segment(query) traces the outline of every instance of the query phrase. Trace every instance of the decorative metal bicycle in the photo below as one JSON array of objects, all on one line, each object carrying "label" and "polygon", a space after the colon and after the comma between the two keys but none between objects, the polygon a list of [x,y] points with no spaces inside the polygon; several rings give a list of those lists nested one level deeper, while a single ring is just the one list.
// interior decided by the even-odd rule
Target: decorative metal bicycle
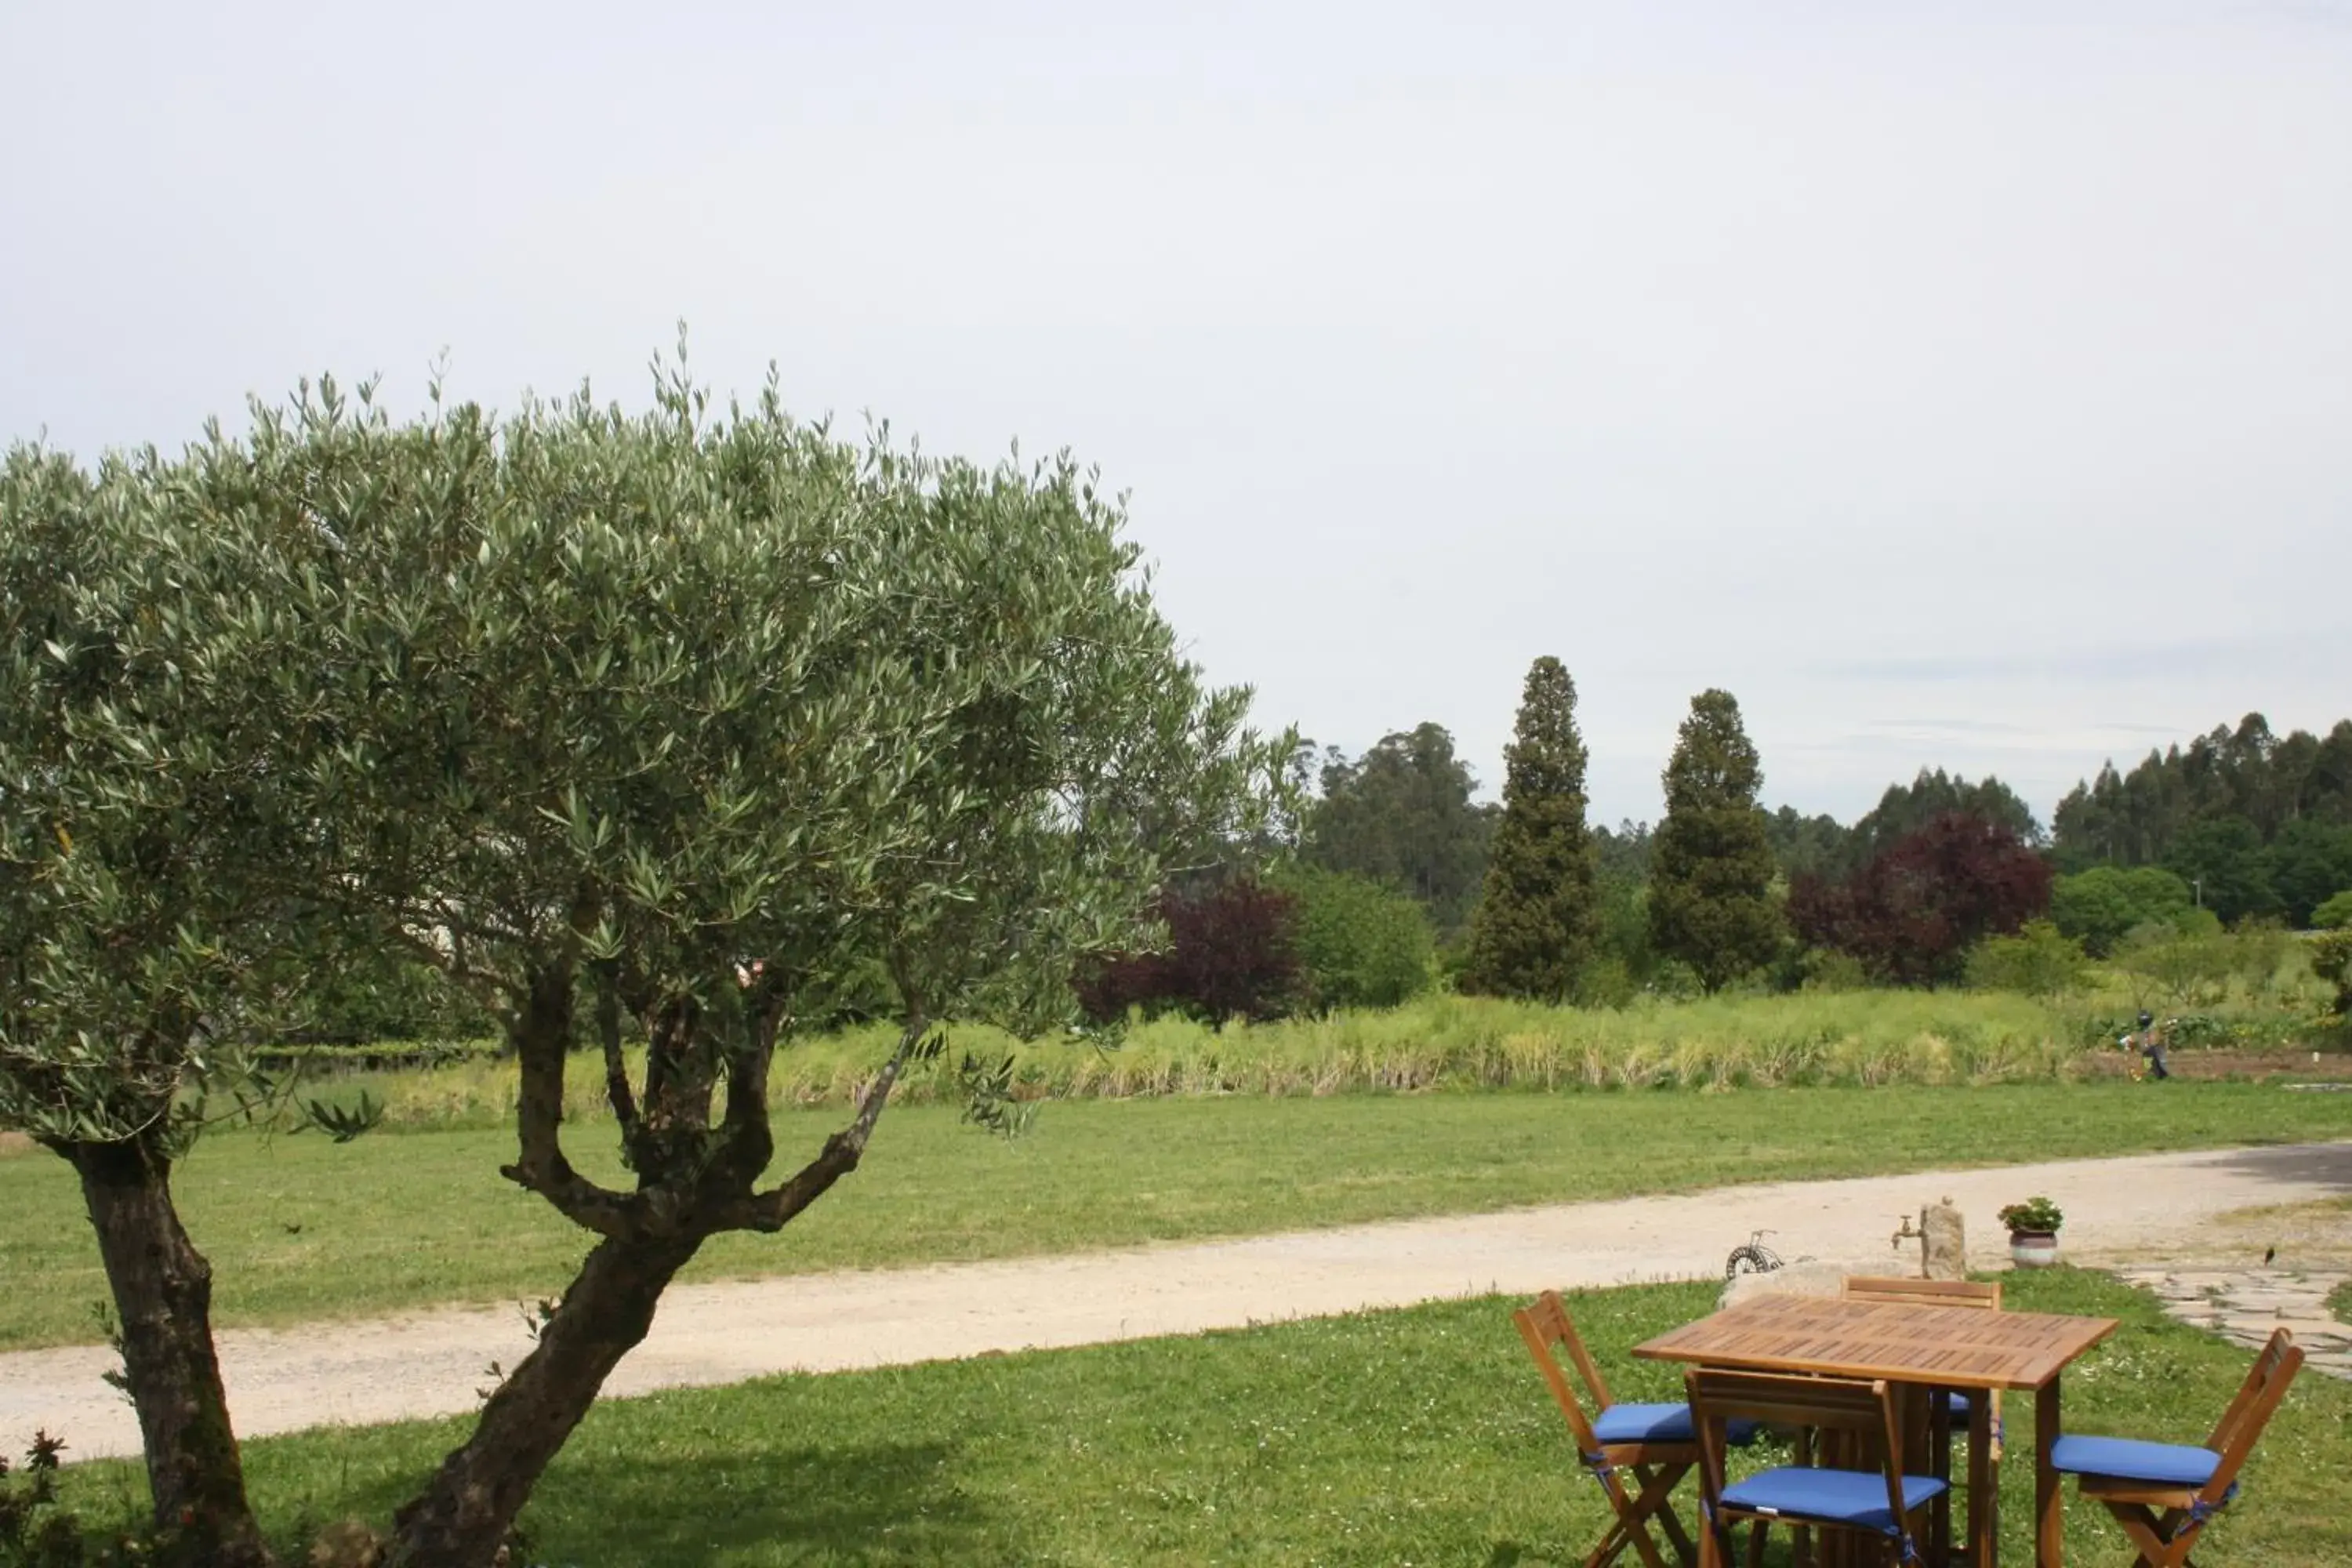
[{"label": "decorative metal bicycle", "polygon": [[1727,1261],[1725,1278],[1727,1283],[1742,1273],[1760,1273],[1779,1270],[1784,1267],[1781,1258],[1762,1243],[1762,1237],[1775,1232],[1760,1229],[1752,1232],[1748,1242],[1731,1250]]}]

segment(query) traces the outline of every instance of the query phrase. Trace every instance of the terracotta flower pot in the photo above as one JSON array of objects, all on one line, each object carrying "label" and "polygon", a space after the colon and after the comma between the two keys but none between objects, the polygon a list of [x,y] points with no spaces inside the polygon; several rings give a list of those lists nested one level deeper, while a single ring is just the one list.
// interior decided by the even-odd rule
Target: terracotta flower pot
[{"label": "terracotta flower pot", "polygon": [[2012,1230],[2010,1235],[2011,1255],[2013,1264],[2021,1268],[2048,1268],[2059,1262],[2058,1238],[2055,1232]]}]

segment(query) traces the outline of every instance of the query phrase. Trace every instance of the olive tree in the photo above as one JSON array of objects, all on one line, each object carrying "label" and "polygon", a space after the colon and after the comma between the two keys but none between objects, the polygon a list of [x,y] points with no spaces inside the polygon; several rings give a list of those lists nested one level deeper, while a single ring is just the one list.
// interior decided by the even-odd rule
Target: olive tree
[{"label": "olive tree", "polygon": [[242,1046],[271,999],[272,953],[323,938],[333,923],[302,900],[309,819],[272,763],[275,737],[288,719],[276,679],[286,627],[243,580],[244,550],[214,531],[180,486],[181,469],[145,453],[110,460],[91,476],[57,454],[19,447],[0,466],[0,1126],[28,1133],[75,1169],[109,1283],[127,1384],[141,1425],[158,1535],[179,1562],[240,1564],[268,1560],[247,1504],[209,1327],[211,1268],[183,1229],[170,1191],[173,1170],[225,1091],[249,1092]]},{"label": "olive tree", "polygon": [[[1038,1022],[1077,956],[1142,941],[1162,858],[1257,832],[1288,746],[1244,729],[1246,692],[1207,689],[1154,607],[1118,506],[1067,461],[984,468],[895,449],[884,431],[859,446],[786,416],[774,395],[721,411],[672,376],[650,416],[630,417],[581,397],[498,421],[469,406],[402,425],[328,388],[255,422],[236,514],[311,519],[306,541],[268,553],[267,591],[309,630],[300,678],[316,694],[283,753],[317,814],[330,888],[361,918],[475,988],[499,1016],[520,1074],[515,1158],[501,1169],[595,1238],[527,1356],[488,1397],[474,1432],[394,1519],[395,1561],[488,1565],[533,1486],[620,1359],[647,1333],[663,1289],[713,1234],[781,1229],[857,1166],[898,1076],[939,1046],[941,1021],[983,1015]],[[880,958],[899,997],[899,1038],[841,1128],[813,1151],[778,1151],[769,1114],[770,1064],[797,1034],[797,1005],[852,959]],[[610,1186],[583,1175],[566,1152],[565,1091],[585,1042],[632,1182]],[[968,1061],[975,1089],[1003,1089]]]},{"label": "olive tree", "polygon": [[[774,395],[720,412],[676,375],[641,417],[578,399],[499,420],[466,405],[403,423],[326,384],[173,459],[111,460],[94,478],[38,451],[9,458],[0,526],[8,584],[0,720],[0,1115],[76,1163],[113,1286],[161,1521],[184,1530],[197,1562],[266,1562],[246,1500],[209,1338],[209,1274],[170,1208],[170,1163],[203,1123],[207,1092],[241,1085],[239,1050],[292,959],[345,941],[394,945],[442,968],[495,1010],[520,1073],[515,1156],[502,1173],[583,1227],[593,1245],[525,1358],[488,1398],[476,1430],[393,1521],[396,1561],[484,1565],[612,1368],[646,1332],[664,1287],[712,1234],[782,1228],[855,1168],[902,1071],[942,1049],[940,1023],[984,1016],[1034,1026],[1062,1013],[1077,958],[1144,942],[1165,861],[1205,862],[1267,833],[1293,742],[1245,730],[1246,692],[1207,688],[1157,614],[1118,503],[1073,466],[946,463],[791,419]],[[854,963],[887,971],[902,1028],[842,1128],[813,1150],[778,1151],[768,1111],[769,1067],[801,1030],[800,1009]],[[587,1060],[631,1181],[593,1182],[566,1154],[567,1076]],[[981,1110],[1005,1086],[966,1061]]]}]

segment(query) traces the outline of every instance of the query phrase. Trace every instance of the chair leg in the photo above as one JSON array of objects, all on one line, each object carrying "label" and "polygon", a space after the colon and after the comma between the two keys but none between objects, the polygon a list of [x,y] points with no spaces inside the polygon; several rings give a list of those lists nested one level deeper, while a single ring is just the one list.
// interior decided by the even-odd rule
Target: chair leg
[{"label": "chair leg", "polygon": [[2148,1568],[2194,1568],[2189,1552],[2202,1531],[2202,1522],[2192,1522],[2183,1528],[2179,1522],[2187,1516],[2180,1510],[2171,1510],[2161,1519],[2146,1505],[2109,1502],[2105,1504],[2138,1553],[2137,1563]]},{"label": "chair leg", "polygon": [[[1951,1473],[1953,1435],[1949,1409],[1943,1391],[1930,1388],[1923,1395],[1929,1401],[1929,1457],[1932,1477],[1948,1483]],[[1952,1555],[1950,1495],[1948,1489],[1937,1497],[1931,1505],[1928,1532],[1932,1543],[1929,1549],[1937,1563],[1949,1564]]]},{"label": "chair leg", "polygon": [[[1673,1519],[1666,1501],[1674,1487],[1691,1467],[1685,1464],[1662,1466],[1653,1473],[1639,1467],[1627,1467],[1642,1484],[1639,1493],[1631,1497],[1613,1471],[1601,1478],[1617,1518],[1586,1562],[1585,1568],[1609,1568],[1630,1544],[1646,1568],[1672,1568],[1650,1537],[1646,1522],[1661,1515]],[[1669,1527],[1670,1535],[1680,1536],[1679,1521]],[[1685,1553],[1678,1561],[1685,1566],[1691,1560]],[[1683,1542],[1677,1541],[1677,1552],[1687,1553]]]},{"label": "chair leg", "polygon": [[[1659,1484],[1659,1500],[1654,1513],[1657,1522],[1683,1563],[1691,1564],[1696,1562],[1696,1548],[1671,1502],[1671,1493],[1691,1466],[1683,1465],[1665,1468]],[[1644,1496],[1648,1494],[1654,1482],[1637,1468],[1635,1474],[1643,1479]]]}]

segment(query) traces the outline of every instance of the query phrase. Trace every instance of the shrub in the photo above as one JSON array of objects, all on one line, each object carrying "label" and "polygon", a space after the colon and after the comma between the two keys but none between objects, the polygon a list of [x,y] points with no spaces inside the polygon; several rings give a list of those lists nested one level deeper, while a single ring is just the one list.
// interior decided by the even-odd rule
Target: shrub
[{"label": "shrub", "polygon": [[1092,1017],[1108,1021],[1139,1007],[1148,1015],[1171,1010],[1220,1028],[1228,1018],[1268,1019],[1283,1016],[1297,1000],[1301,967],[1297,946],[1297,899],[1244,875],[1162,896],[1157,912],[1168,933],[1168,944],[1158,952],[1121,955],[1097,963],[1076,979],[1079,1003]]},{"label": "shrub", "polygon": [[2285,928],[2275,921],[2248,920],[2226,939],[2231,973],[2252,992],[2268,994],[2277,990],[2281,971],[2293,951],[2294,940]]},{"label": "shrub", "polygon": [[2048,909],[2053,875],[2047,862],[2022,842],[2012,829],[1965,815],[1943,816],[1897,840],[1854,876],[1839,884],[1802,878],[1792,888],[1788,914],[1798,933],[1810,942],[1852,953],[1877,978],[1900,984],[1933,985],[1962,977],[1966,950],[1986,936],[2011,933]]},{"label": "shrub", "polygon": [[2338,930],[2352,928],[2352,889],[2337,893],[2318,904],[2313,911],[2313,925],[2319,930]]},{"label": "shrub", "polygon": [[2082,944],[2065,935],[2050,921],[2029,921],[2015,936],[1990,936],[1969,951],[1967,961],[1967,981],[1972,988],[2014,992],[2033,996],[2055,996],[2079,987],[2089,967]]},{"label": "shrub", "polygon": [[1860,961],[1850,954],[1827,948],[1811,948],[1804,951],[1796,966],[1801,976],[1799,989],[1811,993],[1835,993],[1858,991],[1868,987],[1869,976]]},{"label": "shrub", "polygon": [[2352,930],[2328,931],[2314,939],[2311,945],[2311,963],[2314,973],[2335,987],[2334,1011],[2338,1016],[2352,1019]]},{"label": "shrub", "polygon": [[2115,956],[2117,966],[2140,983],[2134,990],[2150,987],[2177,1005],[2220,1001],[2225,994],[2238,958],[2229,940],[2220,932],[2189,934],[2163,922],[2149,922],[2133,930],[2118,946]]},{"label": "shrub", "polygon": [[1361,876],[1301,866],[1287,870],[1276,881],[1276,889],[1295,900],[1294,934],[1307,1005],[1319,1013],[1337,1007],[1382,1007],[1397,1005],[1433,984],[1434,939],[1427,915],[1416,900]]}]

